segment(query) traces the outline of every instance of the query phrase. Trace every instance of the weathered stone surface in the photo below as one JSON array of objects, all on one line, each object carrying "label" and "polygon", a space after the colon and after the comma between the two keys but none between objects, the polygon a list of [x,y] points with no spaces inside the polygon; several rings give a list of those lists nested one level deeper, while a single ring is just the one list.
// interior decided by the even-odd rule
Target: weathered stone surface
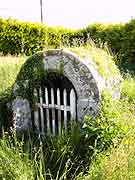
[{"label": "weathered stone surface", "polygon": [[31,118],[31,113],[30,106],[28,100],[24,99],[20,97],[18,97],[12,102],[13,118],[15,129],[18,131],[16,132],[27,131],[29,129],[31,129],[31,123],[32,125]]},{"label": "weathered stone surface", "polygon": [[[66,50],[59,49],[55,50],[48,50],[43,52],[40,59],[35,59],[35,61],[40,61],[42,64],[44,72],[59,72],[66,77],[67,77],[74,87],[77,95],[77,119],[81,122],[83,122],[84,116],[89,115],[96,116],[99,110],[100,96],[102,92],[105,88],[112,89],[111,84],[112,84],[116,87],[113,94],[114,98],[118,98],[120,94],[119,91],[119,79],[110,79],[110,83],[100,76],[96,69],[95,70],[92,64],[91,65],[92,60],[88,61],[88,60],[83,61],[83,59],[79,58],[77,55]],[[36,80],[29,79],[31,78],[26,77],[25,71],[27,71],[27,64],[21,73],[19,80],[17,80],[14,86],[14,94],[16,98],[12,104],[12,108],[14,115],[15,126],[18,131],[27,129],[31,127],[31,112],[32,106],[30,109],[29,100],[29,95],[27,99],[26,98],[27,90],[25,93],[25,89],[31,89],[30,84],[34,80],[33,86],[38,82],[37,77],[35,77],[38,70],[38,63],[35,63],[35,65],[31,65],[30,69],[33,70],[34,76],[31,71],[27,73]],[[23,88],[23,93],[20,98],[20,95],[22,90]],[[30,60],[29,63],[30,65]]]},{"label": "weathered stone surface", "polygon": [[[74,54],[68,51],[59,50],[59,52],[58,54],[58,50],[52,50],[52,54],[51,55],[51,50],[49,56],[47,56],[46,53],[43,60],[44,64],[44,67],[46,71],[50,71],[50,70],[55,72],[60,71],[61,64],[63,64],[63,75],[67,77],[72,83],[76,91],[78,100],[77,101],[77,105],[78,119],[79,121],[83,121],[85,115],[93,115],[97,114],[98,109],[99,97],[99,90],[96,82],[88,66],[84,64],[82,60]],[[53,53],[53,57],[52,55]]]}]

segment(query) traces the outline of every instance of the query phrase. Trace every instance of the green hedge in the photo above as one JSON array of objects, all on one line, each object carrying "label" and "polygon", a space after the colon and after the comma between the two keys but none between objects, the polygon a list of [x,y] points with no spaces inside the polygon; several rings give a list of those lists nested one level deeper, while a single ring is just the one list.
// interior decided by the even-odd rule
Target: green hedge
[{"label": "green hedge", "polygon": [[9,19],[8,20],[0,19],[0,51],[4,54],[11,54],[16,55],[20,54],[31,55],[36,52],[44,49],[45,48],[58,48],[64,46],[78,46],[87,42],[91,39],[98,45],[100,46],[105,43],[109,46],[114,54],[117,55],[118,63],[120,65],[125,66],[130,64],[134,65],[135,59],[135,19],[133,19],[127,23],[123,24],[108,25],[100,24],[93,24],[83,29],[77,30],[70,30],[63,28],[56,28],[48,27],[42,24],[30,23],[20,22],[15,20]]},{"label": "green hedge", "polygon": [[[100,48],[102,42],[102,44],[108,43],[107,44],[108,46],[117,57],[118,63],[120,65],[124,65],[120,63],[128,63],[132,61],[130,54],[132,52],[128,52],[128,57],[126,56],[127,52],[125,52],[128,47],[128,45],[126,41],[125,40],[129,38],[128,32],[128,28],[126,31],[126,26],[128,26],[128,24],[117,24],[113,25],[111,24],[109,25],[95,24],[90,26],[89,26],[83,31],[85,35],[89,33],[89,35],[95,43],[99,45]],[[135,39],[135,33],[134,35],[134,41]],[[132,46],[131,44],[130,42],[130,46]],[[131,23],[130,21],[129,24]]]},{"label": "green hedge", "polygon": [[121,67],[125,67],[129,69],[135,70],[135,28],[135,19],[133,19],[127,23],[123,24],[108,24],[110,25],[96,24],[90,25],[86,28],[82,30],[81,31],[81,37],[83,32],[83,37],[85,40],[88,36],[100,47],[102,42],[102,45],[106,43],[111,50],[117,57],[117,64],[121,66]]},{"label": "green hedge", "polygon": [[130,69],[135,70],[135,19],[133,19],[128,22],[129,23],[121,24],[107,24],[109,25],[101,24],[93,24],[83,29],[76,32],[76,35],[84,41],[84,43],[90,40],[91,38],[100,48],[101,46],[102,45],[107,44],[109,48],[110,48],[114,55],[116,55],[117,59],[117,64],[122,67]]},{"label": "green hedge", "polygon": [[15,20],[10,19],[6,20],[0,18],[0,52],[4,54],[4,55],[9,54],[16,55],[23,54],[27,55],[31,55],[36,52],[39,51],[43,50],[43,48],[57,48],[61,46],[62,39],[62,35],[65,36],[66,36],[66,32],[67,33],[73,32],[71,30],[67,30],[63,28],[57,28],[47,27],[41,24],[31,23],[20,22]]}]

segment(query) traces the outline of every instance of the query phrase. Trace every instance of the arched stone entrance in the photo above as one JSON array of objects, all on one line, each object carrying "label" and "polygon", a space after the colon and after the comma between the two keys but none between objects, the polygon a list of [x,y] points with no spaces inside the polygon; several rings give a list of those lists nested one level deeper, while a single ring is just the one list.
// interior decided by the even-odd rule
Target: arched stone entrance
[{"label": "arched stone entrance", "polygon": [[99,90],[95,79],[94,78],[92,73],[86,63],[77,56],[74,54],[70,52],[61,50],[49,50],[45,52],[44,51],[44,56],[43,61],[44,65],[44,69],[49,72],[52,71],[56,71],[61,73],[70,80],[72,84],[73,84],[77,94],[78,99],[77,102],[77,113],[78,111],[77,117],[80,122],[82,121],[85,115],[94,115],[97,113],[99,98]]},{"label": "arched stone entrance", "polygon": [[[22,68],[17,78],[16,82],[14,86],[13,91],[15,98],[12,104],[12,108],[14,115],[14,119],[16,128],[21,130],[26,129],[31,127],[31,109],[37,111],[32,108],[33,104],[33,100],[34,88],[37,88],[43,84],[51,87],[51,84],[53,84],[54,88],[57,87],[57,82],[61,82],[62,88],[71,90],[71,86],[75,90],[76,98],[76,118],[81,124],[83,121],[85,115],[97,116],[100,98],[100,90],[97,83],[95,71],[91,71],[88,61],[85,61],[77,56],[77,55],[68,51],[60,49],[52,50],[47,50],[43,52],[34,55],[28,59]],[[52,74],[58,75],[57,78],[50,78]],[[55,101],[56,94],[53,101]],[[51,82],[50,86],[48,82]]]}]

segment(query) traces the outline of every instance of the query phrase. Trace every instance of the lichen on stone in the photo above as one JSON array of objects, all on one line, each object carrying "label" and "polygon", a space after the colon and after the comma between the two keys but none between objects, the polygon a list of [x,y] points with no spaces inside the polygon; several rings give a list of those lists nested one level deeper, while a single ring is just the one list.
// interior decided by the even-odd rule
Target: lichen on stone
[{"label": "lichen on stone", "polygon": [[[112,60],[111,56],[107,55],[107,53],[100,50],[90,49],[83,47],[76,48],[70,48],[71,51],[64,49],[57,49],[47,50],[38,53],[32,56],[26,61],[17,77],[13,90],[14,96],[17,103],[19,98],[23,98],[20,100],[29,102],[30,109],[34,112],[36,108],[36,104],[37,100],[35,96],[34,89],[39,89],[45,81],[47,81],[49,77],[48,74],[61,76],[65,76],[71,83],[73,85],[77,95],[77,117],[80,122],[82,122],[85,115],[89,115],[96,116],[98,113],[101,94],[104,89],[107,88],[112,92],[112,96],[118,97],[119,91],[119,83],[120,81],[119,72],[115,64]],[[16,109],[13,110],[16,112]]]}]

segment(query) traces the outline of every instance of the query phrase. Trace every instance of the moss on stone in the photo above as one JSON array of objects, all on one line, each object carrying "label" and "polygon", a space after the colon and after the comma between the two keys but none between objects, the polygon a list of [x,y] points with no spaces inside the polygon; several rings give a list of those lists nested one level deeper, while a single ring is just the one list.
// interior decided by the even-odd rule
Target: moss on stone
[{"label": "moss on stone", "polygon": [[69,50],[75,53],[81,58],[85,61],[86,60],[87,60],[91,61],[91,65],[96,69],[103,78],[116,77],[120,75],[120,73],[116,65],[115,64],[114,57],[110,55],[110,53],[109,52],[102,49],[96,47],[96,46],[92,44],[90,45],[83,46],[81,47],[77,47],[69,48]]},{"label": "moss on stone", "polygon": [[[34,88],[38,88],[40,87],[42,82],[46,80],[47,76],[47,68],[46,70],[44,61],[46,61],[46,57],[55,55],[59,55],[60,59],[59,67],[56,68],[58,74],[63,74],[64,68],[64,66],[62,58],[64,54],[62,53],[63,51],[62,49],[54,50],[49,49],[51,50],[46,50],[42,52],[40,52],[28,58],[24,65],[23,65],[21,70],[16,80],[16,86],[14,86],[14,93],[16,97],[19,96],[28,99],[32,106],[33,103],[34,105]],[[88,45],[84,47],[80,47],[68,48],[68,50],[75,53],[84,61],[86,60],[90,62],[89,65],[93,66],[97,71],[101,77],[110,83],[111,80],[111,86],[113,87],[113,79],[120,76],[119,70],[118,69],[114,62],[113,57],[107,52],[95,47],[94,45],[88,46]],[[51,72],[51,70],[48,71]]]}]

